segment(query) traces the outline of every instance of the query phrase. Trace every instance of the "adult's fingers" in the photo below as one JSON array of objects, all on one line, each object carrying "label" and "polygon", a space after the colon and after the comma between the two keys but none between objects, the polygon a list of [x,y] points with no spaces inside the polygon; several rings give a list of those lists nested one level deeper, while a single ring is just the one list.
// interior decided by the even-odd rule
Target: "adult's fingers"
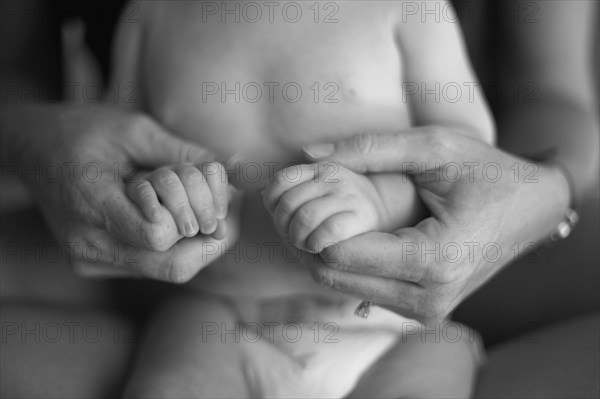
[{"label": "adult's fingers", "polygon": [[124,140],[132,162],[141,167],[154,168],[169,165],[188,163],[197,164],[204,162],[215,161],[215,155],[204,147],[195,144],[182,139],[167,131],[160,125],[150,117],[143,115],[137,115],[132,127],[133,133],[128,135],[123,135]]},{"label": "adult's fingers", "polygon": [[167,251],[159,253],[145,250],[140,250],[136,256],[139,261],[131,265],[133,269],[151,278],[177,283],[183,283],[188,281],[192,278],[202,269],[222,256],[225,250],[237,240],[237,235],[232,233],[237,232],[236,224],[241,211],[241,194],[236,192],[236,196],[230,204],[229,216],[226,218],[228,234],[224,239],[220,240],[213,237],[198,236],[191,238],[182,239]]},{"label": "adult's fingers", "polygon": [[156,251],[165,251],[182,237],[179,233],[176,223],[170,213],[163,206],[161,209],[161,223],[153,223],[146,221],[139,209],[126,195],[121,186],[110,184],[103,189],[104,195],[103,199],[100,205],[104,220],[104,224],[103,228],[114,237],[124,242],[130,242],[140,248],[144,248]]},{"label": "adult's fingers", "polygon": [[356,297],[360,299],[367,300],[383,306],[392,308],[395,311],[407,317],[414,318],[420,318],[419,312],[420,302],[424,294],[424,289],[416,284],[404,281],[385,278],[368,276],[341,271],[330,267],[324,262],[316,261],[310,265],[309,269],[314,280],[321,285]]},{"label": "adult's fingers", "polygon": [[312,145],[304,147],[304,151],[309,160],[316,162],[330,161],[337,162],[358,173],[397,172],[412,174],[423,171],[422,164],[428,169],[451,162],[461,161],[463,157],[473,155],[460,152],[462,140],[477,141],[452,129],[433,126],[409,128],[395,133],[365,133],[334,143]]},{"label": "adult's fingers", "polygon": [[330,268],[343,272],[347,272],[360,275],[384,278],[416,283],[424,281],[428,276],[427,263],[421,258],[422,252],[417,249],[425,247],[430,248],[436,246],[431,242],[435,240],[426,236],[416,228],[405,228],[393,234],[374,232],[365,233],[337,243],[326,248],[321,253],[321,257]]},{"label": "adult's fingers", "polygon": [[230,234],[222,240],[211,237],[199,236],[183,239],[161,252],[149,250],[138,246],[134,243],[118,241],[108,233],[98,229],[90,228],[80,234],[77,239],[70,240],[70,247],[73,266],[78,274],[93,277],[109,277],[113,276],[124,277],[134,277],[141,276],[158,280],[177,283],[187,282],[192,278],[203,268],[223,255],[224,251],[237,240],[237,235],[230,233],[236,231],[235,224],[241,210],[241,194],[237,193],[230,207],[230,214],[226,220]]},{"label": "adult's fingers", "polygon": [[107,263],[94,262],[90,262],[79,260],[74,263],[73,268],[74,272],[78,275],[85,278],[97,278],[101,279],[106,278],[143,278],[144,274]]},{"label": "adult's fingers", "polygon": [[[98,61],[86,44],[85,39],[86,27],[84,22],[80,18],[77,18],[66,21],[62,26],[62,37],[63,59],[64,77],[66,81],[73,82],[77,82],[82,85],[89,84],[103,84],[100,65]],[[90,102],[85,97],[85,93],[79,89],[68,93],[71,103],[80,104],[84,104]]]}]

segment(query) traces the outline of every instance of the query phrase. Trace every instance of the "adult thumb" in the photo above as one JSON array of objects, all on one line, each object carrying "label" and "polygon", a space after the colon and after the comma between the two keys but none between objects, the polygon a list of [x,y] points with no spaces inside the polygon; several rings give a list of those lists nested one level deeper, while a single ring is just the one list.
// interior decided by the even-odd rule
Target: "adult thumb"
[{"label": "adult thumb", "polygon": [[399,146],[397,134],[362,133],[339,141],[334,143],[322,143],[309,145],[303,147],[303,151],[307,159],[314,162],[336,162],[358,173],[391,171],[388,169],[391,169],[395,172],[399,165]]},{"label": "adult thumb", "polygon": [[130,148],[131,161],[142,167],[153,168],[169,165],[187,163],[197,164],[216,160],[216,155],[204,147],[180,138],[169,132],[156,122],[149,118],[144,118],[143,126],[137,127],[140,133],[130,136],[134,142],[130,143]]},{"label": "adult thumb", "polygon": [[389,133],[365,133],[350,137],[334,143],[318,144],[302,147],[307,159],[314,162],[336,162],[358,173],[371,173],[389,172],[414,174],[422,170],[419,166],[424,164],[426,169],[434,169],[437,165],[461,159],[466,154],[456,149],[467,148],[475,140],[456,132],[451,128],[445,128],[434,126],[410,127],[409,128]]}]

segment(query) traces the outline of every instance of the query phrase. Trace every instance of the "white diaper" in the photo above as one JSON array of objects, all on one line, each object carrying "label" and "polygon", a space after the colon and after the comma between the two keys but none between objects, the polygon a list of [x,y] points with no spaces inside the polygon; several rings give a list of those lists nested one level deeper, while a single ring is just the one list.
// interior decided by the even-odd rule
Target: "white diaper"
[{"label": "white diaper", "polygon": [[286,298],[279,301],[260,302],[260,322],[248,320],[246,325],[251,330],[242,344],[245,359],[244,370],[252,397],[276,398],[341,398],[350,393],[362,374],[401,337],[403,322],[416,323],[379,307],[372,307],[368,320],[354,315],[354,310],[360,301],[332,301],[305,297],[297,300]]}]

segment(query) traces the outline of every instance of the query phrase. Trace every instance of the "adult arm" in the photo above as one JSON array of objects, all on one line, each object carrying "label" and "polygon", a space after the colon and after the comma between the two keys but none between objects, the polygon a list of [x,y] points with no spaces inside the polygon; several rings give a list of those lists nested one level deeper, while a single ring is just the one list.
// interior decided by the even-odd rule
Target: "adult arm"
[{"label": "adult arm", "polygon": [[[323,261],[317,260],[310,264],[315,279],[325,285],[383,305],[405,315],[426,321],[443,318],[465,298],[518,256],[522,256],[552,232],[576,197],[586,199],[597,183],[598,127],[591,73],[592,10],[596,7],[590,2],[532,2],[540,11],[538,24],[514,26],[516,47],[507,47],[507,60],[519,60],[506,76],[536,83],[540,92],[539,102],[530,104],[516,103],[508,104],[500,118],[500,142],[507,150],[539,159],[551,156],[564,167],[551,162],[535,162],[473,140],[460,133],[460,129],[437,127],[416,128],[391,134],[365,134],[322,149],[318,161],[336,161],[356,171],[402,171],[411,174],[422,199],[432,215],[412,228],[398,230],[392,234],[372,233],[359,236],[327,248],[322,255]],[[416,169],[405,170],[412,161],[422,166]],[[448,175],[457,165],[461,173]],[[319,153],[313,148],[308,148],[308,154]]]},{"label": "adult arm", "polygon": [[538,159],[551,158],[563,165],[572,180],[575,200],[586,200],[598,186],[599,137],[597,76],[594,80],[593,57],[598,57],[597,39],[594,34],[598,20],[598,2],[584,1],[541,1],[520,3],[521,15],[526,11],[528,16],[515,24],[514,15],[505,11],[498,14],[504,17],[500,26],[502,30],[496,34],[506,39],[499,59],[500,64],[498,68],[501,88],[519,88],[519,96],[504,97],[498,119],[499,133],[499,145],[508,152]]}]

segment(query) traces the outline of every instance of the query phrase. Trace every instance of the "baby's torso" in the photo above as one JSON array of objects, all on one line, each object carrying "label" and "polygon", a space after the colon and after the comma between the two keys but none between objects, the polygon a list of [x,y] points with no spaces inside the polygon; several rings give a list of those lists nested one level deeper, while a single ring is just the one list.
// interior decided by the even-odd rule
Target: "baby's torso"
[{"label": "baby's torso", "polygon": [[275,171],[290,164],[303,162],[300,147],[310,143],[334,141],[363,132],[396,130],[410,125],[408,107],[402,96],[402,62],[394,37],[393,15],[388,2],[278,2],[268,5],[258,2],[212,2],[182,1],[150,3],[143,24],[143,34],[139,72],[144,108],[173,133],[208,147],[224,159],[238,154],[230,168],[232,183],[243,188],[246,194],[241,223],[240,241],[218,261],[199,274],[194,283],[204,289],[230,295],[273,296],[325,291],[313,282],[298,260],[298,250],[286,244],[277,234],[260,198],[259,189],[266,184]]}]

